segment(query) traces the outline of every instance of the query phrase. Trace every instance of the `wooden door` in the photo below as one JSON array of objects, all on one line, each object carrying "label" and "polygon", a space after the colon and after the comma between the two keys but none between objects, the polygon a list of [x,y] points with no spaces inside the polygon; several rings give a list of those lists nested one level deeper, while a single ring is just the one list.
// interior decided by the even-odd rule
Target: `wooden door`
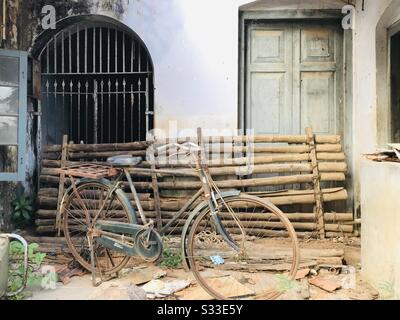
[{"label": "wooden door", "polygon": [[336,24],[309,22],[299,23],[289,22],[284,24],[280,23],[260,24],[253,25],[248,28],[246,92],[246,128],[255,130],[255,134],[304,134],[306,127],[312,126],[317,134],[342,134],[343,130],[342,106],[343,102],[343,39],[341,27]]}]

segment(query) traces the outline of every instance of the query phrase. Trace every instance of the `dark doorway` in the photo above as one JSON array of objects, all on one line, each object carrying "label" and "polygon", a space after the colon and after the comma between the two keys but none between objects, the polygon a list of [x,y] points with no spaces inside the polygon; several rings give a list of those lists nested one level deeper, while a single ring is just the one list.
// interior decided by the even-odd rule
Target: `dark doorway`
[{"label": "dark doorway", "polygon": [[390,43],[391,50],[390,55],[391,81],[391,142],[396,143],[400,143],[400,32],[399,32],[391,36]]},{"label": "dark doorway", "polygon": [[149,52],[138,37],[113,24],[95,21],[86,21],[70,25],[55,33],[45,45],[40,55],[42,78],[41,126],[42,132],[42,144],[61,144],[63,135],[69,135],[69,140],[79,143],[95,144],[106,143],[116,143],[145,140],[147,131],[153,129],[154,115],[154,99],[153,66]]}]

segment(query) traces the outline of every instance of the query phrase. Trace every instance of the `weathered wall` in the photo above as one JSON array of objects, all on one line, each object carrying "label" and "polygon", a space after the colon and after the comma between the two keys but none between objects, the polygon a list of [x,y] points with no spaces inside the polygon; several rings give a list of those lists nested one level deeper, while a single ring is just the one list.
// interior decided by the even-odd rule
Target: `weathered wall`
[{"label": "weathered wall", "polygon": [[[353,165],[354,169],[355,185],[355,196],[356,200],[360,197],[360,187],[359,183],[360,177],[360,159],[363,154],[375,152],[378,145],[378,127],[377,86],[377,63],[376,34],[377,24],[392,0],[381,0],[379,1],[367,1],[365,4],[365,11],[362,11],[361,1],[358,1],[357,7],[356,22],[355,29],[353,33],[353,72],[354,86],[353,95],[354,99],[353,108],[353,147],[355,156]],[[384,81],[382,85],[387,86],[387,78],[379,80]],[[355,205],[358,206],[357,200]]]},{"label": "weathered wall", "polygon": [[[68,14],[90,13],[90,6],[87,1],[80,0],[78,1],[70,0],[66,1],[62,0],[53,1],[39,0],[7,0],[6,22],[7,28],[5,46],[6,49],[11,49],[27,51],[31,45],[33,37],[41,30],[39,25],[42,6],[50,3],[57,7],[58,18],[64,17]],[[28,109],[27,126],[26,130],[27,134],[26,159],[26,179],[23,183],[0,182],[0,231],[10,231],[13,227],[11,221],[11,217],[13,209],[12,203],[18,196],[25,195],[33,196],[36,190],[37,180],[37,123],[35,114],[37,102],[28,96]]]},{"label": "weathered wall", "polygon": [[155,68],[155,94],[156,128],[168,128],[169,120],[177,120],[179,129],[200,127],[215,129],[235,129],[237,125],[238,69],[238,12],[240,5],[250,2],[245,0],[205,0],[201,1],[191,0],[167,0],[158,2],[156,6],[152,1],[133,1],[129,6],[123,21],[136,32],[144,41],[148,47],[153,59]]},{"label": "weathered wall", "polygon": [[388,29],[395,23],[400,20],[400,0],[385,0],[377,1],[365,0],[366,11],[357,11],[356,29],[354,35],[354,148],[357,155],[355,166],[356,180],[360,182],[356,189],[361,201],[362,225],[362,271],[364,278],[381,291],[384,298],[395,298],[400,299],[400,217],[398,213],[400,206],[399,192],[400,166],[394,163],[375,163],[362,158],[363,154],[375,152],[378,147],[386,148],[391,139],[389,135],[390,129],[390,91],[388,69]]},{"label": "weathered wall", "polygon": [[[8,231],[12,226],[11,222],[12,202],[16,197],[16,194],[21,192],[22,185],[14,183],[6,182],[0,182],[0,231]],[[5,42],[6,48],[11,49],[18,49],[18,35],[17,26],[19,7],[19,1],[11,0],[7,0],[6,23],[6,37]]]},{"label": "weathered wall", "polygon": [[179,129],[201,127],[205,129],[236,129],[238,125],[238,59],[239,45],[238,40],[239,8],[244,5],[246,10],[324,9],[340,9],[347,1],[328,0],[324,1],[277,0],[272,1],[226,0],[165,0],[157,3],[156,7],[152,1],[132,1],[128,7],[123,21],[135,31],[144,40],[153,58],[155,67],[155,94],[156,128],[167,129],[171,120],[176,120]]},{"label": "weathered wall", "polygon": [[400,298],[400,252],[399,248],[400,240],[400,218],[399,211],[400,205],[399,188],[400,166],[394,163],[378,163],[366,160],[361,160],[361,184],[362,225],[362,274],[367,281],[380,290],[384,298]]}]

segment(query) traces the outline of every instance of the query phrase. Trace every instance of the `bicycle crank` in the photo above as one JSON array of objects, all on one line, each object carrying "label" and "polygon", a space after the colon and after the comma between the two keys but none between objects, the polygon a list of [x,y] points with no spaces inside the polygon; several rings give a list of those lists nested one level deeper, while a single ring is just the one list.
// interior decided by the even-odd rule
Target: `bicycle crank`
[{"label": "bicycle crank", "polygon": [[136,249],[142,259],[148,262],[155,262],[162,256],[163,250],[163,243],[161,238],[157,231],[150,229],[141,231],[137,234]]}]

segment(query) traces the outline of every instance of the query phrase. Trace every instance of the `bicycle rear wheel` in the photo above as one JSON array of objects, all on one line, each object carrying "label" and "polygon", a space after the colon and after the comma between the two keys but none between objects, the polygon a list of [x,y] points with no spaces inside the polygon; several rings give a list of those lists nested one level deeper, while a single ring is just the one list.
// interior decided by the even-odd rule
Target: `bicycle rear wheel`
[{"label": "bicycle rear wheel", "polygon": [[[69,249],[76,260],[87,270],[91,272],[91,257],[88,239],[88,233],[91,227],[95,222],[95,217],[98,212],[100,213],[96,220],[110,220],[128,223],[132,223],[127,206],[126,200],[123,199],[115,193],[106,201],[107,196],[110,191],[110,186],[101,182],[89,182],[78,186],[67,198],[63,207],[63,230]],[[106,275],[111,275],[116,273],[122,269],[128,262],[130,258],[123,254],[104,247],[94,241],[94,256],[96,272]]]},{"label": "bicycle rear wheel", "polygon": [[[299,262],[299,249],[297,237],[294,229],[287,217],[275,206],[269,202],[253,196],[243,195],[236,197],[227,198],[219,202],[218,213],[215,217],[208,210],[201,213],[194,222],[189,233],[187,250],[190,267],[198,282],[208,294],[217,299],[223,300],[232,299],[256,299],[269,300],[276,299],[292,285],[296,274]],[[218,225],[222,225],[228,236],[233,240],[234,244],[230,243],[222,236]],[[280,247],[277,253],[276,247]]]}]

